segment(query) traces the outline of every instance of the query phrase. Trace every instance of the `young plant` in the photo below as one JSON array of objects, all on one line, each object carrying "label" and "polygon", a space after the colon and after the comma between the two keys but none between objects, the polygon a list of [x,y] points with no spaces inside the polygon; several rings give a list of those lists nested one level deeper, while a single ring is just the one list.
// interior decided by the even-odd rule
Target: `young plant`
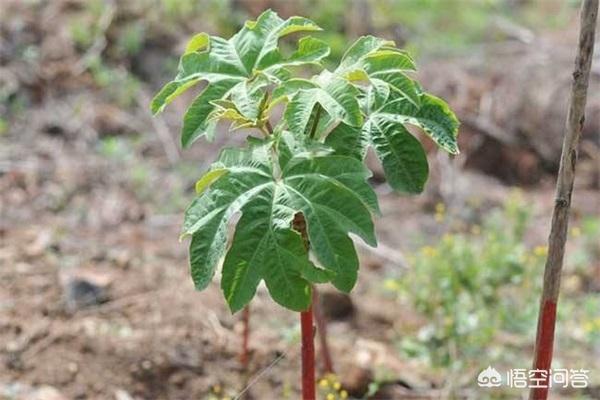
[{"label": "young plant", "polygon": [[[310,36],[300,38],[295,51],[286,55],[279,47],[279,39],[292,33],[321,30],[307,18],[293,17],[285,20],[269,9],[228,40],[203,33],[194,35],[181,58],[177,76],[158,93],[151,103],[152,113],[157,113],[184,91],[202,82],[206,85],[185,113],[181,138],[183,147],[187,147],[200,137],[213,140],[218,121],[231,121],[230,131],[245,129],[252,133],[244,147],[223,149],[215,162],[196,184],[197,196],[185,213],[182,236],[191,236],[190,251],[191,274],[197,290],[207,288],[223,255],[221,287],[232,313],[242,310],[253,298],[260,282],[264,281],[273,300],[288,309],[301,312],[303,355],[303,399],[315,398],[312,299],[313,284],[330,283],[342,292],[350,292],[356,283],[359,263],[350,233],[355,234],[371,246],[376,245],[372,216],[379,213],[377,198],[367,181],[371,174],[362,162],[371,146],[382,162],[388,183],[396,190],[409,193],[421,193],[428,176],[427,158],[421,144],[407,129],[407,124],[419,127],[436,143],[451,154],[458,154],[456,141],[458,121],[445,102],[425,92],[406,73],[416,70],[412,58],[389,41],[370,36],[361,37],[346,51],[338,67],[330,72],[321,64],[331,51],[325,42]],[[293,75],[294,68],[308,65],[319,67],[321,72],[308,79]],[[226,240],[228,225],[235,214],[241,214],[231,241]],[[279,104],[286,106],[282,118],[272,125],[271,114]]]}]

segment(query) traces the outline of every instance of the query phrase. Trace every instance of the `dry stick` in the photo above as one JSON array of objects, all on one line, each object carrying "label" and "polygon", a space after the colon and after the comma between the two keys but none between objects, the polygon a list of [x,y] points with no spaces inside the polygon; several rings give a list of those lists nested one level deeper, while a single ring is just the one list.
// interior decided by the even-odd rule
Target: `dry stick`
[{"label": "dry stick", "polygon": [[[302,400],[316,400],[315,379],[315,358],[314,335],[315,332],[313,324],[313,305],[311,300],[311,304],[307,310],[302,312],[300,316],[301,322],[301,351],[302,385]],[[309,242],[306,227],[306,222],[303,213],[298,213],[294,216],[293,225],[294,229],[301,234],[305,248],[308,252],[309,246]]]},{"label": "dry stick", "polygon": [[575,62],[569,109],[566,124],[566,130],[563,145],[556,189],[556,195],[548,247],[548,255],[545,266],[544,281],[538,321],[533,368],[537,370],[545,370],[544,383],[544,388],[531,388],[529,396],[530,400],[547,400],[552,358],[557,305],[568,224],[568,219],[575,174],[575,169],[577,158],[577,148],[584,121],[584,113],[594,45],[594,39],[598,8],[598,0],[584,0],[581,11],[581,21],[578,51]]},{"label": "dry stick", "polygon": [[234,400],[240,400],[244,394],[250,390],[250,388],[260,381],[264,375],[271,371],[281,360],[287,357],[291,349],[291,346],[283,352],[268,365],[257,373],[248,381],[246,385],[234,398]]},{"label": "dry stick", "polygon": [[318,292],[316,287],[313,287],[313,310],[315,322],[317,327],[317,331],[320,341],[320,351],[323,363],[323,369],[325,373],[332,374],[334,373],[333,364],[327,338],[327,322],[324,315],[323,315],[319,300]]}]

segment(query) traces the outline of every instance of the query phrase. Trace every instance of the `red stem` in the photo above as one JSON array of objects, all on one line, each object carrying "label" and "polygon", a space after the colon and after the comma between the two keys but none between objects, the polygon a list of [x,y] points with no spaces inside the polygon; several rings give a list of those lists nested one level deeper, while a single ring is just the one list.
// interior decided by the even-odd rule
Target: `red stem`
[{"label": "red stem", "polygon": [[[315,354],[313,316],[313,302],[311,297],[311,303],[306,311],[302,312],[300,316],[301,320],[301,345],[302,377],[302,400],[316,400],[315,375]],[[294,216],[293,225],[294,229],[301,235],[305,249],[308,253],[310,246],[306,226],[306,222],[302,213],[298,213]]]},{"label": "red stem", "polygon": [[302,373],[302,400],[316,400],[315,381],[315,355],[314,338],[313,315],[312,304],[307,311],[301,312],[301,327],[302,343],[301,347]]},{"label": "red stem", "polygon": [[242,341],[242,349],[240,355],[240,362],[244,370],[248,370],[249,358],[249,335],[250,329],[249,325],[250,313],[250,306],[248,305],[243,309],[242,320],[243,324]]},{"label": "red stem", "polygon": [[320,340],[320,351],[322,358],[324,372],[330,374],[334,373],[333,363],[329,349],[327,337],[327,322],[321,311],[318,294],[316,287],[313,287],[313,301],[314,317],[316,324],[317,328],[317,332]]}]

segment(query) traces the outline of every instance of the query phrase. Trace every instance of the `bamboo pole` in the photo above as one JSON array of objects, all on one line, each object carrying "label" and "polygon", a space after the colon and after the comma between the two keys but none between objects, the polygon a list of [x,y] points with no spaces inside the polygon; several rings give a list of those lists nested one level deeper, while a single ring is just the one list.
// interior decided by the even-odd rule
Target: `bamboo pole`
[{"label": "bamboo pole", "polygon": [[531,388],[529,395],[529,400],[546,400],[548,396],[548,389],[551,377],[550,370],[552,361],[557,307],[568,226],[569,213],[574,182],[578,143],[584,122],[584,115],[594,46],[598,9],[598,0],[584,0],[582,5],[580,19],[580,32],[566,125],[556,189],[555,201],[548,244],[548,254],[545,267],[542,296],[540,302],[533,368],[537,370],[545,370],[545,374],[539,372],[540,378],[545,378],[544,387]]}]

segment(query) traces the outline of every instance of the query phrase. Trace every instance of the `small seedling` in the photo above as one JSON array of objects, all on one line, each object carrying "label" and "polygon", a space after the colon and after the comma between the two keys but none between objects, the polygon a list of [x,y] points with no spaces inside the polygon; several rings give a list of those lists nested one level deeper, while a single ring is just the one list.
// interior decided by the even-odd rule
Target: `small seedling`
[{"label": "small seedling", "polygon": [[[244,147],[223,149],[217,160],[196,184],[197,196],[185,213],[182,236],[191,237],[190,250],[191,274],[197,290],[207,288],[223,255],[221,287],[232,313],[243,309],[253,298],[260,282],[264,281],[273,300],[288,309],[301,312],[303,355],[303,399],[315,399],[313,320],[311,304],[313,285],[329,283],[344,292],[350,292],[356,283],[359,263],[350,232],[372,246],[376,245],[372,216],[379,213],[377,198],[367,181],[371,174],[363,162],[369,147],[373,148],[382,163],[390,187],[402,192],[420,193],[428,177],[427,159],[421,144],[407,129],[407,125],[419,127],[436,143],[451,154],[457,154],[457,120],[444,101],[425,92],[406,73],[416,70],[413,59],[390,41],[370,36],[361,37],[346,51],[338,67],[330,72],[321,64],[331,51],[325,42],[310,36],[300,38],[295,52],[286,55],[279,47],[279,39],[293,33],[321,30],[314,22],[301,16],[284,20],[270,9],[248,23],[229,40],[201,33],[191,39],[181,59],[177,76],[162,89],[152,101],[152,112],[158,113],[175,98],[191,87],[204,82],[205,87],[192,103],[184,117],[181,141],[185,148],[201,137],[213,140],[218,121],[231,121],[230,131],[246,130],[251,133]],[[321,72],[307,80],[291,73],[296,67],[317,66]],[[226,240],[228,225],[235,214],[241,214],[231,241]],[[278,122],[271,119],[279,105],[286,107]]]}]

